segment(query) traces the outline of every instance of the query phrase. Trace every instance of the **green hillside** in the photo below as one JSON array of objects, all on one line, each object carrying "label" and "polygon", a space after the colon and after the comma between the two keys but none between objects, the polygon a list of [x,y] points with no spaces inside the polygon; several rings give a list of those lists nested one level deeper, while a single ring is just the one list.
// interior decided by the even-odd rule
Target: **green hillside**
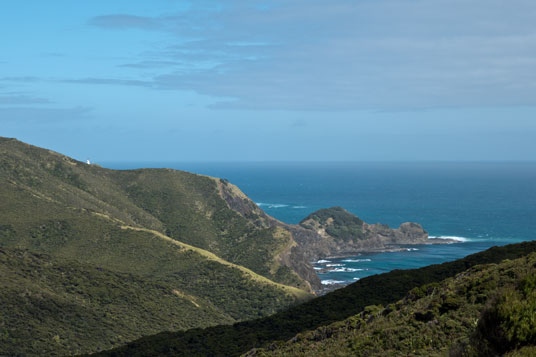
[{"label": "green hillside", "polygon": [[156,333],[163,330],[178,330],[224,323],[231,323],[233,319],[220,311],[206,300],[186,294],[171,284],[159,283],[130,274],[124,274],[24,250],[0,248],[0,334],[0,355],[69,355],[111,348],[147,333]]},{"label": "green hillside", "polygon": [[[308,290],[309,284],[279,262],[279,254],[293,246],[292,236],[284,228],[271,225],[260,216],[264,214],[233,185],[222,180],[170,169],[148,169],[121,171],[104,169],[95,165],[88,165],[51,151],[25,144],[13,139],[0,138],[0,182],[3,186],[4,205],[11,207],[10,212],[2,211],[0,217],[5,224],[19,219],[26,206],[32,206],[36,200],[42,206],[46,203],[57,203],[53,216],[44,211],[31,217],[34,221],[51,219],[64,214],[66,206],[75,211],[74,216],[83,211],[100,214],[119,224],[146,228],[155,230],[177,240],[209,251],[228,261],[244,266],[272,280]],[[229,200],[237,200],[255,206],[250,217],[245,217],[229,206]],[[17,207],[12,206],[16,200]]]},{"label": "green hillside", "polygon": [[321,209],[314,212],[305,218],[300,223],[300,225],[305,228],[314,228],[323,227],[326,233],[338,240],[348,241],[353,239],[358,240],[367,238],[363,229],[364,222],[358,217],[341,207],[330,207],[332,208]]},{"label": "green hillside", "polygon": [[431,356],[497,356],[506,354],[513,356],[536,356],[536,252],[528,256],[495,264],[476,266],[441,283],[433,283],[411,290],[405,298],[387,306],[367,306],[364,311],[345,320],[298,335],[288,342],[275,344],[266,349],[249,351],[248,356],[406,356],[412,355]]},{"label": "green hillside", "polygon": [[[307,288],[308,284],[278,262],[275,255],[292,239],[284,230],[247,219],[230,207],[221,195],[220,180],[173,170],[114,171],[79,162],[59,154],[10,139],[0,139],[0,248],[29,250],[28,254],[45,253],[53,259],[75,261],[86,269],[102,269],[112,274],[129,274],[141,281],[164,287],[196,302],[200,307],[189,306],[197,311],[197,318],[191,318],[186,314],[177,314],[177,320],[171,323],[129,326],[122,318],[128,319],[128,315],[116,315],[119,324],[125,324],[123,331],[105,323],[99,327],[108,338],[95,341],[90,333],[88,340],[80,340],[79,351],[93,351],[111,347],[110,342],[119,343],[156,332],[234,322],[268,315],[311,297],[305,290],[283,284],[288,283]],[[28,334],[35,337],[32,345],[27,344],[18,347],[27,349],[25,355],[48,346],[51,330],[62,340],[67,339],[58,331],[70,331],[77,320],[68,315],[55,325],[48,325],[57,316],[57,310],[44,310],[42,325],[28,325]],[[2,326],[10,337],[0,348],[0,355],[16,346],[13,320],[7,324],[3,319]],[[240,240],[242,251],[238,253],[226,248],[233,244],[226,241],[228,236]],[[35,307],[30,304],[19,305],[21,316],[30,316]],[[153,299],[152,292],[140,289],[135,291],[140,300]],[[31,275],[20,281],[21,287],[32,284],[39,277]],[[97,303],[94,313],[98,315],[106,313]],[[131,309],[143,308],[132,301],[128,305]],[[8,282],[3,281],[0,290],[7,289]],[[56,287],[45,288],[53,292]]]},{"label": "green hillside", "polygon": [[[459,355],[473,355],[472,344],[492,354],[506,346],[512,351],[531,341],[532,322],[524,323],[526,311],[533,311],[532,280],[523,278],[518,261],[510,270],[501,268],[483,278],[485,289],[498,291],[496,298],[488,299],[439,283],[480,264],[497,264],[506,259],[516,259],[536,251],[536,241],[493,248],[456,261],[412,270],[399,270],[365,278],[349,286],[312,300],[309,291],[320,283],[307,259],[308,243],[321,243],[323,238],[312,229],[283,224],[266,215],[236,187],[224,180],[167,169],[117,171],[86,164],[57,153],[0,137],[0,299],[0,355],[61,355],[77,353],[88,354],[112,348],[99,354],[105,356],[125,356],[198,355],[235,356],[245,353],[324,353],[345,353],[360,346],[371,353],[387,353],[406,343],[406,352],[419,348],[428,353],[443,353],[449,348]],[[379,328],[371,330],[373,344],[358,339],[346,346],[340,346],[351,331],[373,325],[375,320],[388,331],[417,320],[413,334],[421,328],[419,324],[439,320],[443,315],[455,332],[456,344],[447,346],[444,328],[425,330],[437,343],[399,339],[380,346],[373,342]],[[343,240],[356,233],[343,227],[367,226],[338,208],[334,219],[321,212],[314,220],[321,221]],[[486,312],[469,324],[456,320],[458,310],[471,317],[480,307]],[[407,308],[428,300],[425,310],[404,310],[397,301],[404,298]],[[391,315],[401,321],[400,325],[381,325],[383,318]],[[425,231],[416,224],[415,232],[402,226],[411,238]],[[300,333],[304,333],[289,344],[284,343]],[[314,346],[309,343],[311,339],[322,342]],[[474,268],[470,273],[480,272],[484,268]],[[358,321],[348,330],[349,321]],[[447,287],[456,293],[447,295]],[[342,339],[332,343],[330,337]]]},{"label": "green hillside", "polygon": [[254,348],[271,346],[275,341],[287,341],[299,333],[341,321],[360,313],[369,305],[380,305],[387,306],[406,296],[411,289],[427,284],[438,283],[479,264],[498,263],[506,259],[515,259],[536,252],[536,241],[491,248],[455,261],[411,270],[397,270],[387,273],[364,278],[346,287],[265,318],[237,323],[232,326],[219,326],[174,333],[168,332],[142,338],[119,348],[98,354],[100,356],[203,356],[207,355],[218,356],[238,356]]}]

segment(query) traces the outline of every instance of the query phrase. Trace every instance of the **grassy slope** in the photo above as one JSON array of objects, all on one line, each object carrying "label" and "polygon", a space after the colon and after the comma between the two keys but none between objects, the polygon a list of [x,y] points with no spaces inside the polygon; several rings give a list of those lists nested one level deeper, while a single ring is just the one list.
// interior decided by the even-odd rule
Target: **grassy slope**
[{"label": "grassy slope", "polygon": [[[206,326],[210,323],[242,320],[268,315],[310,297],[305,291],[273,282],[251,270],[225,260],[210,252],[178,241],[165,235],[168,226],[153,215],[154,211],[137,205],[122,187],[129,184],[116,177],[126,174],[83,164],[61,155],[11,140],[0,139],[0,246],[43,252],[62,259],[77,260],[81,263],[120,273],[133,274],[139,278],[168,286],[197,300],[207,315],[190,326]],[[216,194],[205,193],[231,215],[240,216],[224,206],[225,202],[218,198],[214,179],[168,170],[149,170],[156,188],[159,176],[171,175],[179,181],[185,177],[184,186],[185,198],[174,197],[186,206],[197,207],[210,201],[202,193],[211,188]],[[183,211],[191,219],[185,223],[184,232],[192,232],[200,222],[193,219],[195,213]],[[41,341],[41,332],[48,336],[52,331],[45,331],[48,325],[44,324],[42,329],[31,328],[29,332],[39,337],[36,341]],[[141,326],[136,336],[156,331]],[[67,330],[73,321],[65,318],[63,328]],[[144,170],[131,173],[134,178],[145,174]],[[94,341],[88,339],[81,347],[93,346]],[[189,194],[199,189],[195,201]],[[176,210],[174,214],[181,215],[182,210]],[[134,229],[123,229],[127,226]]]},{"label": "grassy slope", "polygon": [[81,208],[100,213],[131,226],[137,226],[155,230],[180,241],[212,252],[225,260],[244,266],[261,275],[281,283],[307,289],[308,284],[294,273],[279,265],[276,253],[293,243],[290,235],[280,235],[277,229],[257,225],[230,208],[220,194],[217,179],[169,169],[147,169],[124,171],[107,170],[94,165],[87,165],[56,153],[19,142],[13,139],[0,138],[0,182],[12,182],[18,187],[45,199],[75,208]]},{"label": "grassy slope", "polygon": [[219,326],[176,333],[161,333],[154,336],[145,337],[114,350],[101,353],[100,356],[154,356],[167,355],[186,356],[203,355],[226,356],[240,355],[255,347],[267,346],[278,340],[287,340],[299,333],[342,320],[359,313],[368,305],[387,304],[393,303],[402,298],[413,288],[432,283],[436,283],[453,276],[479,264],[497,263],[505,259],[514,259],[536,251],[536,242],[527,242],[500,247],[495,247],[456,261],[410,270],[398,270],[365,278],[344,288],[265,318],[238,323],[232,326]]},{"label": "grassy slope", "polygon": [[153,228],[175,239],[212,252],[224,259],[246,267],[260,274],[278,282],[303,288],[307,286],[296,274],[287,272],[277,261],[277,252],[292,243],[292,237],[278,234],[282,228],[269,227],[256,225],[252,222],[228,207],[227,203],[221,197],[217,180],[209,177],[172,170],[163,170],[146,169],[130,171],[108,171],[109,177],[125,191],[130,200],[163,223],[161,228]]},{"label": "grassy slope", "polygon": [[348,356],[406,356],[410,355],[433,356],[443,356],[449,354],[453,356],[487,356],[522,353],[533,356],[536,350],[536,252],[528,256],[495,264],[477,266],[439,284],[435,283],[414,289],[403,299],[384,308],[380,306],[369,306],[361,313],[339,322],[300,334],[288,342],[272,345],[269,349],[252,351],[247,355],[254,356]]},{"label": "grassy slope", "polygon": [[[2,193],[7,210],[1,213],[5,223],[24,219],[26,223],[65,215],[66,206],[72,208],[69,217],[91,212],[118,224],[154,230],[187,244],[212,252],[223,259],[245,267],[270,279],[294,285],[307,286],[294,274],[281,274],[273,267],[280,265],[273,260],[282,247],[289,244],[289,236],[280,233],[281,228],[259,227],[228,207],[220,195],[216,179],[169,169],[153,169],[126,171],[109,170],[81,163],[59,154],[22,143],[12,139],[0,138],[0,181],[6,185]],[[58,203],[52,214],[48,214],[49,207],[41,209],[30,217],[25,217],[26,205],[31,209],[35,200],[49,204]]]},{"label": "grassy slope", "polygon": [[[78,208],[67,208],[63,205],[53,201],[36,197],[26,190],[18,190],[9,183],[0,187],[0,210],[5,233],[1,237],[2,245],[41,251],[107,268],[121,272],[131,272],[152,279],[171,282],[178,285],[194,294],[209,295],[216,305],[235,319],[243,319],[272,313],[282,306],[291,304],[297,299],[306,298],[307,294],[300,290],[282,286],[241,267],[219,260],[210,258],[212,254],[201,249],[188,249],[172,240],[161,239],[153,232],[121,229],[123,225],[104,215]],[[265,305],[259,305],[257,300],[262,299],[261,291],[268,293]],[[236,291],[243,291],[243,295],[233,296]],[[218,285],[226,288],[217,290],[212,288]]]},{"label": "grassy slope", "polygon": [[139,232],[146,232],[154,235],[162,239],[182,248],[183,249],[195,252],[209,260],[238,270],[245,275],[254,281],[270,286],[276,287],[300,299],[306,299],[310,296],[306,292],[300,289],[274,282],[242,266],[228,262],[220,258],[216,255],[210,252],[175,240],[159,232],[143,228],[127,226],[121,226],[121,229],[138,231]]},{"label": "grassy slope", "polygon": [[0,323],[0,355],[69,355],[111,348],[147,333],[154,333],[164,330],[177,330],[223,323],[231,323],[233,319],[217,310],[213,305],[202,299],[187,295],[170,284],[158,283],[129,274],[124,274],[24,250],[0,248]]}]

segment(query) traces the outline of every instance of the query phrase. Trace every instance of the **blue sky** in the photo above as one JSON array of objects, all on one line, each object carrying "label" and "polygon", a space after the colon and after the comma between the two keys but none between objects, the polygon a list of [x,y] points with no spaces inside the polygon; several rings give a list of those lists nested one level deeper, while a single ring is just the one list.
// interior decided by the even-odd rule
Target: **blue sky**
[{"label": "blue sky", "polygon": [[0,8],[0,136],[13,137],[85,160],[114,161],[419,161],[536,160],[536,3],[532,0],[362,0],[180,1],[176,0],[120,1],[21,0],[3,2]]}]

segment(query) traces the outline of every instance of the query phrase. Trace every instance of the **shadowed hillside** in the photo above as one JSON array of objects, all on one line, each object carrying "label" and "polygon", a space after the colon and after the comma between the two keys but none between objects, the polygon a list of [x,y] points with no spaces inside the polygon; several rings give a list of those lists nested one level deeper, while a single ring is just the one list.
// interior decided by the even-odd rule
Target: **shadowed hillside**
[{"label": "shadowed hillside", "polygon": [[271,316],[256,320],[237,323],[232,326],[218,326],[175,333],[161,333],[154,336],[145,337],[119,348],[98,354],[98,356],[198,356],[238,356],[254,348],[271,346],[274,342],[289,340],[298,333],[338,322],[360,313],[369,305],[389,305],[404,297],[413,289],[426,284],[438,283],[480,264],[498,263],[506,259],[516,259],[536,251],[536,241],[491,248],[455,261],[411,270],[396,270],[383,274],[364,278],[348,286]]},{"label": "shadowed hillside", "polygon": [[0,354],[12,356],[19,355],[65,355],[93,351],[113,346],[138,337],[142,334],[167,330],[180,330],[200,326],[228,323],[235,321],[228,315],[223,313],[206,300],[199,297],[186,294],[173,284],[159,283],[131,274],[118,273],[101,268],[18,249],[0,248],[0,331]]},{"label": "shadowed hillside", "polygon": [[432,283],[411,290],[405,298],[385,307],[376,305],[367,306],[364,311],[347,319],[300,334],[285,343],[274,344],[265,349],[250,351],[247,356],[404,356],[412,355],[443,356],[448,354],[453,357],[464,356],[535,356],[536,349],[536,252],[515,260],[506,260],[499,264],[478,265],[440,283]]}]

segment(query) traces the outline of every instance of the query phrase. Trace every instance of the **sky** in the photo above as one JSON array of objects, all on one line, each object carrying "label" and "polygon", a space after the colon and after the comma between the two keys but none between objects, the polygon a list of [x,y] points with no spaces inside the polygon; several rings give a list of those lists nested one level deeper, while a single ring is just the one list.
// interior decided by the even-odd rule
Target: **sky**
[{"label": "sky", "polygon": [[70,0],[6,0],[0,6],[0,136],[12,137],[80,159],[96,161],[178,161],[536,161],[536,2],[532,0],[206,0],[113,0],[74,1]]}]

